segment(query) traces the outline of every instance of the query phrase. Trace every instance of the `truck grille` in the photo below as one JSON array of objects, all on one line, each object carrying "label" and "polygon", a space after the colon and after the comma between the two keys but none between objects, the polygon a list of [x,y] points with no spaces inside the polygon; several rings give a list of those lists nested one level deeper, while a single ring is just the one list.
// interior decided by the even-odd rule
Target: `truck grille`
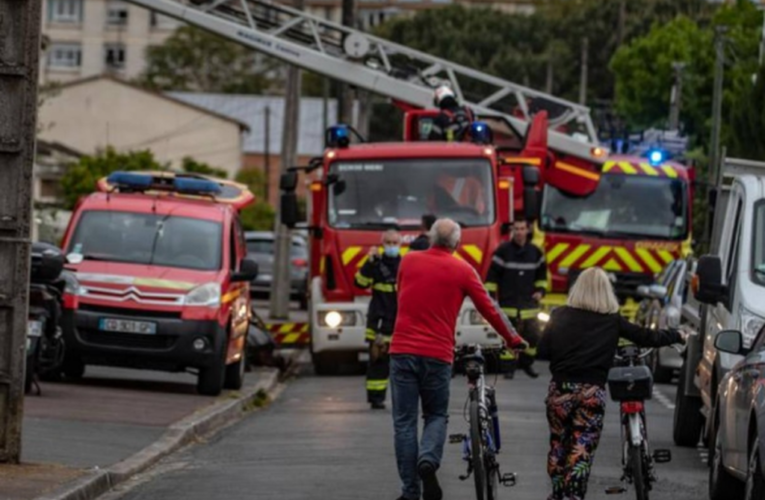
[{"label": "truck grille", "polygon": [[115,332],[108,332],[93,330],[84,330],[80,329],[79,334],[83,342],[94,345],[156,350],[168,350],[173,347],[177,339],[176,337],[164,335],[146,335]]},{"label": "truck grille", "polygon": [[90,312],[98,313],[110,316],[144,318],[167,319],[181,319],[181,311],[159,311],[153,310],[135,309],[88,304],[79,304],[79,310]]}]

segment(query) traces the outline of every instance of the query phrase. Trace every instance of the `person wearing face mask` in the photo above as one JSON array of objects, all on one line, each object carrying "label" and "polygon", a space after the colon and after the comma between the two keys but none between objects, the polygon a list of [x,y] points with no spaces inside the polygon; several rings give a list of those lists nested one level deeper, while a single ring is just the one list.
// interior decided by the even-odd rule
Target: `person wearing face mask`
[{"label": "person wearing face mask", "polygon": [[371,248],[367,260],[355,276],[355,283],[359,288],[372,290],[372,295],[367,314],[366,339],[369,344],[369,364],[366,380],[367,399],[372,409],[384,409],[389,375],[389,358],[388,353],[397,313],[397,277],[401,258],[400,254],[401,236],[398,231],[391,229],[382,234],[383,252],[381,256],[378,247]]}]

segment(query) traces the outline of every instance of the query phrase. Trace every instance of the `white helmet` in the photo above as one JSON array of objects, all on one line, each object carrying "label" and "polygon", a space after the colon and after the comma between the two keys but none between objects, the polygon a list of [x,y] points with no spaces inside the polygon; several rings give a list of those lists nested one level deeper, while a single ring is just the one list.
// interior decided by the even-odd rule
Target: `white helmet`
[{"label": "white helmet", "polygon": [[441,85],[435,90],[434,97],[434,105],[437,107],[441,107],[441,105],[451,98],[456,105],[456,96],[453,90],[449,86],[445,85]]}]

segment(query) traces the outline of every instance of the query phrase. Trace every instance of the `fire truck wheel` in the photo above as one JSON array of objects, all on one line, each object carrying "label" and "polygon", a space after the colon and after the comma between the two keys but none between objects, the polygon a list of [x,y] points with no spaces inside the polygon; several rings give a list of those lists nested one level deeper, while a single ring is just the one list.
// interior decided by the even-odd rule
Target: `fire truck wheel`
[{"label": "fire truck wheel", "polygon": [[197,385],[198,394],[210,396],[218,396],[221,392],[223,387],[226,369],[225,361],[226,347],[226,340],[227,336],[225,331],[221,331],[217,336],[219,340],[216,349],[216,356],[214,362],[208,366],[199,370]]},{"label": "fire truck wheel", "polygon": [[316,374],[324,376],[329,375],[337,375],[339,372],[340,364],[338,361],[337,356],[333,356],[333,353],[314,353],[312,356],[312,360]]},{"label": "fire truck wheel", "polygon": [[244,352],[238,361],[232,364],[226,366],[225,373],[224,388],[234,390],[239,390],[243,385],[246,367],[246,362]]}]

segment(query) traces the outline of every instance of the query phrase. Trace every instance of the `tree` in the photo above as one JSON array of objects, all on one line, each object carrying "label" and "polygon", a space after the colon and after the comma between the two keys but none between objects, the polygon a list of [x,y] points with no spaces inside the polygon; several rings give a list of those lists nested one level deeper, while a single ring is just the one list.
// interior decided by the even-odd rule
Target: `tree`
[{"label": "tree", "polygon": [[765,143],[763,139],[765,135],[765,66],[761,66],[757,75],[756,81],[748,91],[740,93],[731,111],[731,134],[730,151],[731,155],[755,160],[765,161]]},{"label": "tree", "polygon": [[195,173],[205,175],[222,179],[226,179],[228,175],[227,171],[223,169],[212,167],[205,163],[197,161],[190,157],[184,157],[182,160],[182,171],[189,173]]},{"label": "tree", "polygon": [[273,230],[275,218],[275,210],[263,196],[266,189],[265,175],[262,170],[254,169],[243,169],[236,175],[236,181],[248,186],[249,190],[254,193],[258,200],[253,204],[243,209],[240,214],[242,225],[245,230],[257,230],[268,231]]},{"label": "tree", "polygon": [[169,90],[253,94],[261,93],[274,83],[266,74],[276,67],[272,59],[265,59],[253,50],[200,29],[188,26],[179,27],[162,45],[148,47],[146,53],[146,69],[139,79],[139,83],[151,89],[165,91]]}]

